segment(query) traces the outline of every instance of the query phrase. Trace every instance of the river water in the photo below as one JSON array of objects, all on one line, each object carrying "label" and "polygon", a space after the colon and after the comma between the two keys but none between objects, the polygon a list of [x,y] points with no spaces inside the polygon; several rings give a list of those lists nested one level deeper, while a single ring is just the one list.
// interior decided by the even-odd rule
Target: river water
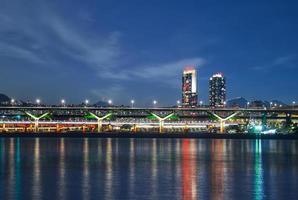
[{"label": "river water", "polygon": [[280,140],[239,140],[217,139],[154,139],[62,138],[0,138],[0,199],[115,199],[239,199],[298,199],[298,141]]}]

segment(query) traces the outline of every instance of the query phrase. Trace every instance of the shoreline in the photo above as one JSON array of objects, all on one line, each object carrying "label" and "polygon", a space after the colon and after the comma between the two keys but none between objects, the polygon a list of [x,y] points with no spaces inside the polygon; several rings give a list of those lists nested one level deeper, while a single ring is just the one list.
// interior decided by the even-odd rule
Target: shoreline
[{"label": "shoreline", "polygon": [[0,138],[59,138],[163,138],[167,139],[174,138],[181,138],[204,139],[270,139],[293,140],[298,140],[298,134],[283,134],[267,135],[247,134],[243,134],[211,133],[137,133],[123,132],[113,133],[109,132],[95,133],[72,132],[58,133],[49,133],[45,132],[31,133],[23,133],[19,132],[17,133],[0,133]]}]

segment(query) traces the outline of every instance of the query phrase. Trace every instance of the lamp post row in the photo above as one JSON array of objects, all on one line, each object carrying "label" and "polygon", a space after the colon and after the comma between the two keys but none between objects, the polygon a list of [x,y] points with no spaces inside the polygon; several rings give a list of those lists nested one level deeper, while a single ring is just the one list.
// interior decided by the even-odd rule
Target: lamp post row
[{"label": "lamp post row", "polygon": [[[277,103],[270,102],[270,108],[275,107],[282,107],[281,103],[279,106]],[[11,105],[13,105],[17,102],[16,101],[13,97],[10,101]],[[38,97],[35,101],[36,104],[39,105],[41,104],[41,101]],[[65,107],[66,103],[65,99],[61,99],[62,100],[60,102],[63,107],[64,105]],[[133,98],[130,102],[132,108],[134,107],[135,101]],[[88,106],[89,102],[88,98],[87,100],[86,98],[84,102],[85,106]],[[153,100],[153,107],[156,107],[157,103],[158,104],[157,100]],[[179,100],[176,101],[177,107],[181,106],[181,101]],[[109,106],[111,106],[113,102],[110,98],[108,101]],[[292,103],[293,109],[296,105],[296,101],[292,101]],[[203,106],[203,100],[199,101],[199,105],[202,106]],[[250,102],[247,102],[246,107],[247,108],[249,108],[250,104]],[[224,102],[224,106],[226,106],[226,102]]]}]

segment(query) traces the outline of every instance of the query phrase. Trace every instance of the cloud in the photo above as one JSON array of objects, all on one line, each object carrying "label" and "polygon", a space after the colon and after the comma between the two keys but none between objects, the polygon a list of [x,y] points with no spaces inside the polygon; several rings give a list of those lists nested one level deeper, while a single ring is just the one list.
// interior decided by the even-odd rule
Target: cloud
[{"label": "cloud", "polygon": [[[1,13],[0,18],[1,25],[0,30],[1,35],[10,36],[1,38],[1,57],[17,57],[35,63],[44,61],[43,64],[51,68],[59,70],[60,66],[65,65],[67,61],[80,62],[82,66],[92,69],[98,74],[104,70],[109,68],[116,67],[119,61],[120,47],[118,42],[121,34],[117,31],[113,31],[104,35],[99,34],[95,35],[87,34],[89,32],[83,29],[79,29],[73,24],[73,20],[68,20],[62,16],[48,5],[36,2],[36,5],[26,5],[26,9],[20,9],[21,4],[9,4],[9,9],[0,9]],[[35,52],[31,47],[40,48]],[[58,66],[53,65],[54,62]],[[50,63],[45,61],[52,61]]]},{"label": "cloud", "polygon": [[44,60],[39,57],[36,53],[26,48],[21,48],[23,47],[2,43],[0,41],[0,57],[8,57],[21,59],[26,61],[35,63],[40,64],[44,63]]},{"label": "cloud", "polygon": [[182,71],[185,66],[189,66],[202,67],[206,62],[206,60],[202,58],[197,57],[193,58],[190,58],[177,60],[175,61],[156,64],[148,65],[137,67],[129,71],[123,70],[119,70],[118,73],[114,73],[110,71],[107,71],[101,74],[101,77],[110,79],[121,80],[133,80],[140,79],[144,81],[149,80],[153,80],[159,82],[167,83],[167,84],[171,85],[180,81],[181,80],[176,78],[180,76]]},{"label": "cloud", "polygon": [[[0,42],[0,56],[8,58],[17,58],[32,63],[32,67],[38,68],[43,67],[47,67],[53,71],[61,72],[61,67],[67,66],[77,69],[88,69],[98,78],[98,82],[104,83],[108,81],[109,84],[101,84],[98,89],[91,89],[90,93],[98,98],[104,97],[115,98],[125,95],[125,81],[146,84],[151,82],[162,83],[175,87],[180,84],[180,77],[184,66],[191,65],[202,67],[206,61],[200,57],[180,58],[155,62],[154,57],[149,60],[144,60],[136,61],[131,55],[138,56],[136,52],[131,52],[121,44],[122,35],[121,30],[105,31],[92,29],[88,31],[88,27],[77,23],[76,19],[83,19],[84,23],[93,23],[92,14],[82,11],[76,16],[66,17],[61,13],[49,5],[49,2],[41,2],[37,1],[29,3],[25,6],[20,3],[12,4],[8,12],[4,8],[0,8],[0,36],[9,34],[9,37],[1,37]],[[162,56],[157,56],[159,60],[163,60]],[[153,64],[140,64],[145,62]],[[123,85],[118,84],[121,80]]]},{"label": "cloud", "polygon": [[50,30],[57,36],[62,45],[62,49],[61,50],[71,58],[82,62],[85,66],[95,70],[99,74],[104,70],[111,68],[115,68],[120,60],[119,56],[120,54],[120,46],[118,42],[121,34],[116,31],[112,32],[106,37],[101,36],[93,37],[84,34],[77,30],[69,24],[61,19],[55,16],[48,21]]},{"label": "cloud", "polygon": [[121,85],[117,85],[113,84],[108,87],[108,89],[106,88],[99,89],[97,88],[91,89],[91,94],[97,99],[101,99],[103,101],[108,101],[110,99],[114,100],[117,99],[122,99],[121,96],[122,98],[124,94],[126,89]]},{"label": "cloud", "polygon": [[297,55],[290,54],[292,55],[281,56],[276,58],[270,62],[269,62],[265,64],[256,66],[251,68],[251,69],[256,70],[266,70],[274,68],[292,68],[298,66],[296,65]]},{"label": "cloud", "polygon": [[156,79],[163,78],[161,79],[176,77],[178,73],[179,76],[185,66],[202,66],[206,61],[202,58],[189,58],[187,59],[183,59],[172,62],[166,63],[156,64],[158,65],[145,66],[133,72],[133,75],[142,78],[150,79],[154,78]]}]

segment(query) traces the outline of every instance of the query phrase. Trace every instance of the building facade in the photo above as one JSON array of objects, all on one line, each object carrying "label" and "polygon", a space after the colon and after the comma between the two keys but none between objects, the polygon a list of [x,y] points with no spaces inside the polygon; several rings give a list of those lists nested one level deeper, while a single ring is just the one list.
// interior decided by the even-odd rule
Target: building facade
[{"label": "building facade", "polygon": [[224,107],[226,102],[226,80],[222,73],[217,73],[212,76],[209,81],[209,103],[211,107]]},{"label": "building facade", "polygon": [[193,67],[185,67],[184,71],[183,69],[182,84],[182,106],[185,107],[193,107],[197,106],[198,100],[198,94],[197,75],[197,70]]}]

